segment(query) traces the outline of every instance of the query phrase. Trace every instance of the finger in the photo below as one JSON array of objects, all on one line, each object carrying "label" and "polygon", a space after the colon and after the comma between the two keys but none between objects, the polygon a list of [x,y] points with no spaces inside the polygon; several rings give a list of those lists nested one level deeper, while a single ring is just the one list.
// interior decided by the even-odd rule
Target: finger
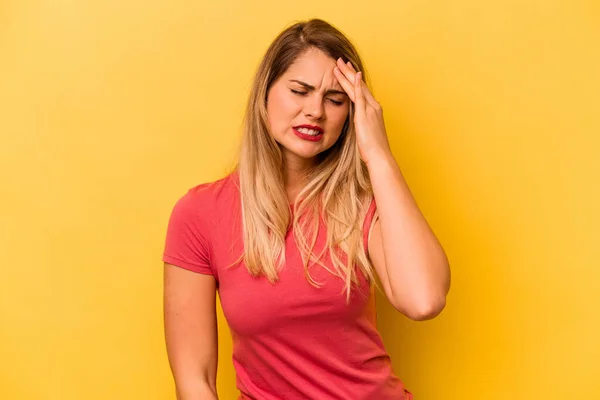
[{"label": "finger", "polygon": [[355,76],[355,71],[349,68],[347,64],[341,59],[343,58],[339,58],[337,61],[337,65],[338,67],[350,82],[354,82]]},{"label": "finger", "polygon": [[[380,105],[374,97],[369,89],[365,83],[361,81],[361,86],[363,95],[369,105],[375,108],[381,107],[380,106]],[[362,79],[362,75],[361,73],[361,77]]]},{"label": "finger", "polygon": [[[374,107],[379,105],[379,104],[369,89],[369,88],[365,82],[363,82],[363,93],[365,97],[365,98],[370,105]],[[351,71],[355,73],[357,72],[354,68],[354,67],[350,61],[349,60],[346,64]],[[362,78],[362,74],[360,74],[361,76],[361,80]]]},{"label": "finger", "polygon": [[337,67],[335,67],[334,70],[334,75],[342,87],[343,89],[348,95],[351,101],[355,102],[355,94],[354,85],[353,81],[348,80],[341,70]]},{"label": "finger", "polygon": [[[374,107],[379,106],[379,104],[374,97],[366,84],[366,83],[363,82],[363,93],[366,100],[370,105]],[[349,61],[345,63],[345,64],[352,73],[356,73],[356,71],[354,67],[350,61]],[[361,75],[361,80],[362,78],[362,73]]]},{"label": "finger", "polygon": [[355,75],[355,79],[354,88],[356,100],[355,103],[358,110],[365,110],[366,106],[365,98],[364,95],[363,90],[362,73],[358,71]]}]

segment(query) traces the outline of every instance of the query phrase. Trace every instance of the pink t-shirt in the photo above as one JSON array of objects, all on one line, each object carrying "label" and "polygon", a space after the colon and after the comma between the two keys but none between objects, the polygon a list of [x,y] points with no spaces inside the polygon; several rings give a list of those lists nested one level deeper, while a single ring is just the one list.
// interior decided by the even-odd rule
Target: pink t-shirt
[{"label": "pink t-shirt", "polygon": [[[168,227],[163,261],[202,274],[212,274],[216,279],[221,304],[233,338],[233,359],[240,399],[273,400],[277,399],[352,400],[367,399],[380,400],[412,398],[399,378],[393,374],[391,362],[376,327],[374,296],[365,277],[359,271],[360,287],[352,292],[350,303],[346,304],[343,281],[318,265],[311,266],[311,275],[323,286],[315,289],[306,279],[299,250],[295,243],[291,228],[286,237],[286,263],[277,283],[272,285],[265,277],[255,278],[249,275],[243,262],[232,268],[225,268],[238,258],[243,250],[240,196],[236,171],[222,179],[199,185],[189,190],[174,206]],[[368,231],[376,206],[373,200],[363,225],[365,248],[367,248]],[[326,242],[326,228],[321,224],[315,249],[317,255]],[[331,265],[330,257],[326,254],[324,260]]]}]

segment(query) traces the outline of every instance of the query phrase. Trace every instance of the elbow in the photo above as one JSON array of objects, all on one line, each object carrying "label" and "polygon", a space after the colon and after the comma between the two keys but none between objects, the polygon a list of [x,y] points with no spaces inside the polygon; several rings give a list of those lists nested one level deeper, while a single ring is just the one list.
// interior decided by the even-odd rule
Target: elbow
[{"label": "elbow", "polygon": [[446,270],[437,278],[424,284],[412,285],[402,291],[400,290],[393,290],[389,286],[388,297],[395,309],[414,321],[421,321],[430,320],[436,317],[443,311],[446,306],[446,298],[450,288],[450,273],[446,263]]},{"label": "elbow", "polygon": [[446,300],[445,296],[439,296],[414,302],[409,306],[394,305],[396,309],[412,320],[417,321],[424,321],[433,319],[442,312],[446,305]]},{"label": "elbow", "polygon": [[442,311],[445,307],[446,302],[444,297],[441,299],[436,301],[432,301],[424,304],[419,307],[414,309],[412,314],[408,317],[415,321],[423,321],[430,320],[438,316]]},{"label": "elbow", "polygon": [[404,314],[409,318],[415,321],[423,321],[430,320],[436,317],[443,311],[446,306],[446,298],[450,288],[450,275],[449,268],[446,263],[445,268],[446,272],[436,284],[431,284],[429,287],[423,288],[419,291],[415,291],[409,296],[408,307],[405,308],[406,312]]}]

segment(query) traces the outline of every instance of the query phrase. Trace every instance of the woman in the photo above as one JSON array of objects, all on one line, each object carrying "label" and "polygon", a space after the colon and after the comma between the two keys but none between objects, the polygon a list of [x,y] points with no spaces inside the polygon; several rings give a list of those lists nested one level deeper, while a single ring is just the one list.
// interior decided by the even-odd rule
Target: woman
[{"label": "woman", "polygon": [[363,81],[362,63],[354,47],[344,35],[323,20],[312,20],[290,26],[274,40],[258,69],[247,108],[239,161],[234,171],[221,179],[194,187],[176,203],[170,219],[164,255],[165,269],[165,326],[168,355],[180,400],[216,399],[217,343],[215,300],[217,290],[233,339],[233,359],[240,399],[272,400],[277,399],[408,399],[413,398],[395,374],[375,324],[374,288],[377,277],[387,298],[396,309],[416,321],[432,318],[444,308],[450,278],[447,258],[412,197],[391,152],[380,107]]}]

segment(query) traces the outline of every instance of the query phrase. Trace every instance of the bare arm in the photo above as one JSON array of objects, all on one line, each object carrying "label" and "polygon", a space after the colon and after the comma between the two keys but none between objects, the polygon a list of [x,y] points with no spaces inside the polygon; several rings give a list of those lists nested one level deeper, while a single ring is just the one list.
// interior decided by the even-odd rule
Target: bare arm
[{"label": "bare arm", "polygon": [[373,96],[363,79],[361,71],[356,71],[350,62],[346,63],[339,57],[334,74],[355,105],[354,121],[358,148],[362,159],[367,165],[380,218],[374,224],[368,249],[375,269],[381,281],[388,299],[395,308],[412,319],[423,320],[435,317],[445,307],[446,297],[450,287],[450,267],[445,252],[418,207],[393,156],[389,143],[381,106]]},{"label": "bare arm", "polygon": [[213,276],[200,274],[166,263],[164,267],[164,313],[165,335],[168,357],[175,382],[178,400],[217,400],[216,382],[217,362],[216,282]]},{"label": "bare arm", "polygon": [[379,213],[379,218],[373,227],[369,245],[369,252],[375,268],[381,280],[387,297],[395,308],[410,318],[416,320],[431,319],[441,312],[445,306],[446,296],[450,287],[450,268],[445,252],[420,211],[392,155],[370,162],[369,169]]}]

